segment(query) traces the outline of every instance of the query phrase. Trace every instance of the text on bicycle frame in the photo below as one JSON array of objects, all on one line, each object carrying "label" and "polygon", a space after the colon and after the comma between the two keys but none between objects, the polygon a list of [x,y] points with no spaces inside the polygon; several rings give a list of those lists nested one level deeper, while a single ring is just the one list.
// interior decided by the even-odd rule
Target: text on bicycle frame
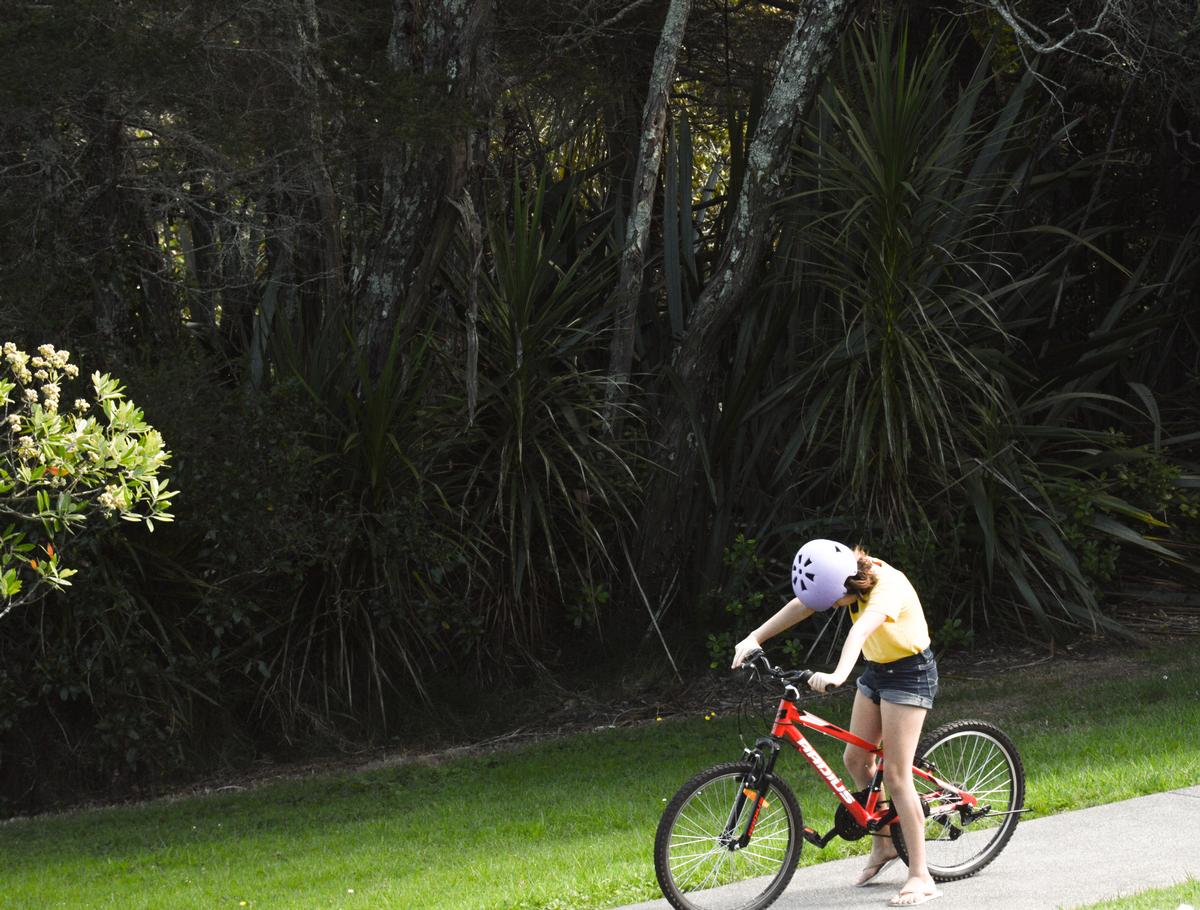
[{"label": "text on bicycle frame", "polygon": [[854,804],[855,800],[852,794],[848,791],[839,778],[803,736],[798,736],[796,742],[810,762],[828,783],[841,799],[848,804]]}]

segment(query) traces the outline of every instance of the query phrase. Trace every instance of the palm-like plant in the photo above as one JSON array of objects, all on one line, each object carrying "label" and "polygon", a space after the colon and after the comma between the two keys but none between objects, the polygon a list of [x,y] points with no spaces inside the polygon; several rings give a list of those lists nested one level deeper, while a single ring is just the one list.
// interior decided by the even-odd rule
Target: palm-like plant
[{"label": "palm-like plant", "polygon": [[871,42],[853,42],[847,83],[861,88],[861,98],[835,87],[821,99],[828,127],[820,133],[811,130],[800,155],[798,219],[811,255],[807,266],[811,280],[824,290],[825,310],[815,314],[814,358],[803,379],[803,424],[809,445],[824,445],[839,452],[830,479],[873,520],[910,527],[926,521],[928,482],[944,475],[959,460],[957,432],[964,408],[974,403],[1000,407],[1006,399],[1006,372],[993,354],[1005,347],[1006,331],[997,310],[998,286],[1008,285],[1004,257],[996,241],[1009,174],[1003,166],[1023,92],[1019,87],[1001,114],[982,124],[974,116],[986,80],[980,72],[952,106],[940,103],[948,93],[948,60],[940,40],[911,58],[905,35],[883,30]]},{"label": "palm-like plant", "polygon": [[301,385],[313,409],[311,436],[325,482],[310,492],[324,535],[320,554],[307,565],[289,610],[278,615],[274,626],[260,630],[268,643],[261,702],[282,720],[285,734],[306,720],[325,726],[335,717],[348,717],[385,728],[397,705],[396,695],[411,690],[426,695],[425,670],[444,630],[437,618],[448,584],[447,567],[461,564],[470,544],[459,537],[436,479],[440,450],[438,396],[431,391],[435,366],[426,331],[395,331],[387,354],[375,372],[341,315],[334,313],[312,331],[278,316],[269,351],[278,380]]},{"label": "palm-like plant", "polygon": [[576,209],[568,202],[549,213],[544,182],[527,189],[515,184],[508,218],[493,218],[487,228],[492,265],[483,276],[478,316],[478,400],[473,422],[460,439],[453,459],[467,468],[457,485],[463,530],[486,551],[472,574],[491,585],[489,626],[505,639],[528,645],[538,640],[550,607],[605,582],[621,552],[614,534],[631,519],[631,506],[638,489],[630,462],[636,455],[626,442],[609,438],[603,424],[605,377],[590,365],[602,363],[606,343],[596,327],[603,324],[601,307],[613,274],[613,257],[597,241],[576,244]]},{"label": "palm-like plant", "polygon": [[[1103,468],[1129,457],[1102,424],[1134,415],[1127,402],[1103,390],[1107,349],[1126,344],[1153,326],[1152,293],[1135,279],[1098,324],[1082,366],[1060,376],[1045,370],[1037,357],[1046,328],[1044,294],[1072,286],[1071,259],[1091,242],[1060,225],[1029,229],[1019,224],[1013,196],[1030,188],[1034,154],[1022,128],[1025,82],[1014,87],[990,115],[979,112],[991,76],[984,66],[948,106],[948,60],[940,41],[913,60],[904,33],[885,28],[851,46],[846,84],[861,87],[861,98],[834,87],[822,100],[822,118],[801,149],[792,212],[803,240],[806,299],[819,304],[807,313],[811,343],[797,353],[806,365],[764,398],[757,411],[802,402],[776,476],[789,473],[806,494],[798,505],[858,516],[854,528],[875,538],[939,541],[931,562],[955,561],[976,584],[956,586],[960,604],[1004,626],[1023,628],[1027,616],[1052,636],[1057,625],[1108,625],[1078,548],[1097,534],[1169,557],[1171,552],[1142,533],[1162,523],[1106,487]],[[1082,496],[1089,525],[1082,537],[1072,518]],[[1055,175],[1039,175],[1045,187]]]}]

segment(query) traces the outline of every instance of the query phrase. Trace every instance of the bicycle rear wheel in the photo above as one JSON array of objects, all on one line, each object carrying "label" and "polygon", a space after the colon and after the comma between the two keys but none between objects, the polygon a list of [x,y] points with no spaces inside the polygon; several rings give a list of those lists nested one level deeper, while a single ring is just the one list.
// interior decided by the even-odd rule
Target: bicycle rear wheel
[{"label": "bicycle rear wheel", "polygon": [[766,799],[748,843],[739,849],[733,841],[746,829],[755,807],[755,799],[740,799],[754,766],[750,761],[719,764],[700,773],[683,785],[667,806],[657,830],[654,855],[656,875],[664,895],[677,910],[763,910],[785,889],[795,870],[803,842],[801,812],[792,791],[783,781],[771,776]]},{"label": "bicycle rear wheel", "polygon": [[[955,796],[916,776],[914,783],[926,810],[925,837],[927,865],[934,879],[941,882],[963,879],[977,873],[1000,853],[1014,832],[1024,800],[1024,769],[1016,747],[1006,734],[988,722],[968,720],[946,724],[928,733],[917,747],[916,758],[931,774],[976,796],[978,806],[961,808]],[[891,826],[895,845],[903,861],[908,863],[908,852],[899,823]]]}]

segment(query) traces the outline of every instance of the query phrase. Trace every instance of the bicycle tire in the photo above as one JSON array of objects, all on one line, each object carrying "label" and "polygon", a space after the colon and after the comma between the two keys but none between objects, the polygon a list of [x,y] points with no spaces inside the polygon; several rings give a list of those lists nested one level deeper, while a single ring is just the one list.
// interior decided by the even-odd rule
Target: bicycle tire
[{"label": "bicycle tire", "polygon": [[[964,824],[953,815],[941,816],[933,815],[925,820],[926,865],[935,881],[946,882],[960,880],[976,874],[999,855],[1013,835],[1020,816],[1015,810],[1023,808],[1025,776],[1021,758],[1011,739],[993,724],[975,720],[962,720],[942,725],[923,737],[916,752],[917,760],[928,760],[939,777],[973,793],[996,812],[1011,812]],[[900,823],[891,825],[894,844],[902,860],[908,864],[908,853]],[[918,777],[914,781],[919,795],[931,795],[935,791]],[[994,827],[989,821],[999,821]]]},{"label": "bicycle tire", "polygon": [[[749,844],[741,850],[732,850],[718,841],[753,764],[747,761],[718,764],[695,775],[680,788],[665,808],[656,833],[654,855],[656,876],[663,894],[676,910],[762,910],[779,897],[793,876],[803,844],[802,812],[790,787],[773,774],[769,779],[766,801]],[[748,800],[734,830],[743,829],[754,802]]]}]

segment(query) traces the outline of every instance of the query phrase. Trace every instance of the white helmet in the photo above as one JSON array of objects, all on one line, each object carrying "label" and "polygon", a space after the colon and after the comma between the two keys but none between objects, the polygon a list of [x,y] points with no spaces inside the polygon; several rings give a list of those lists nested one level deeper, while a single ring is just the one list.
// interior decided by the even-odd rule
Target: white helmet
[{"label": "white helmet", "polygon": [[795,557],[792,569],[792,585],[795,596],[809,609],[820,612],[829,610],[836,601],[847,594],[846,579],[857,574],[858,559],[853,549],[835,541],[817,538],[808,542],[801,547]]}]

